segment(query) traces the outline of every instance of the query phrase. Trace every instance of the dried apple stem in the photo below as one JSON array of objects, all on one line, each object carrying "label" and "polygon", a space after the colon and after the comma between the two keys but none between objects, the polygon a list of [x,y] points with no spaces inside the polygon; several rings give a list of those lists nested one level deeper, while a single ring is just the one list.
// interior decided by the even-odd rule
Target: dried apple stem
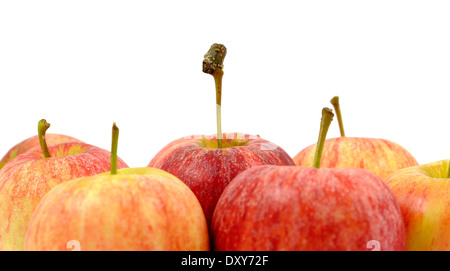
[{"label": "dried apple stem", "polygon": [[38,126],[38,134],[39,142],[45,158],[50,158],[51,156],[46,142],[45,135],[46,131],[50,126],[49,122],[48,124],[45,119],[43,119],[39,121]]},{"label": "dried apple stem", "polygon": [[119,130],[114,121],[112,129],[112,137],[111,156],[111,174],[117,174],[117,152],[118,144]]},{"label": "dried apple stem", "polygon": [[316,146],[316,150],[315,155],[313,166],[315,168],[320,168],[321,159],[328,129],[333,119],[334,115],[331,109],[327,108],[323,108],[319,134],[318,141]]},{"label": "dried apple stem", "polygon": [[330,100],[332,101],[330,101],[333,106],[337,116],[338,120],[338,122],[340,130],[341,137],[345,137],[345,135],[342,118],[339,101],[339,97],[337,96],[334,97]]},{"label": "dried apple stem", "polygon": [[217,127],[217,132],[218,148],[222,148],[222,140],[221,117],[221,108],[222,88],[223,66],[223,62],[227,51],[225,45],[215,43],[210,47],[209,51],[205,54],[203,62],[203,72],[210,74],[214,77],[216,93],[216,105]]}]

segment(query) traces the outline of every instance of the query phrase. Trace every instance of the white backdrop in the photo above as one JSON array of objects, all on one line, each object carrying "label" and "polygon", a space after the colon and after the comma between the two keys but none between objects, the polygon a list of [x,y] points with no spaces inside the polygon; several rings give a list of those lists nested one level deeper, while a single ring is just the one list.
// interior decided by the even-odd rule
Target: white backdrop
[{"label": "white backdrop", "polygon": [[[224,70],[222,108],[222,128],[224,132],[240,132],[256,134],[279,145],[292,156],[317,140],[321,110],[334,95],[339,95],[347,136],[385,138],[398,143],[411,152],[421,164],[450,158],[450,1],[157,1],[91,1],[4,1],[0,2],[0,139],[0,157],[19,141],[36,134],[38,121],[44,117],[51,125],[47,133],[63,133],[100,147],[110,150],[112,122],[116,122],[120,129],[119,156],[131,167],[145,166],[162,147],[174,139],[194,134],[214,134],[216,127],[214,82],[212,76],[202,73],[202,58],[212,43],[223,43],[228,49]],[[340,136],[336,118],[330,129],[328,137]]]}]

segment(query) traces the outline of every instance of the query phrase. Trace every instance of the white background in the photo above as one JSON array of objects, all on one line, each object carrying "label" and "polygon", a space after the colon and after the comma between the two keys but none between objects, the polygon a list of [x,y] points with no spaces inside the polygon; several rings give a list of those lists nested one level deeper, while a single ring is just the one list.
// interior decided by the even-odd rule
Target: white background
[{"label": "white background", "polygon": [[[212,43],[223,43],[228,49],[224,70],[222,108],[222,127],[224,132],[240,132],[256,134],[279,145],[292,156],[317,140],[322,107],[331,107],[328,100],[339,94],[347,136],[385,138],[404,146],[421,164],[450,158],[450,1],[161,1],[110,1],[0,1],[0,157],[18,142],[36,134],[38,121],[44,117],[52,126],[47,133],[63,133],[100,147],[110,150],[112,122],[116,122],[120,129],[119,156],[131,167],[145,166],[160,149],[174,139],[194,134],[214,134],[216,130],[214,78],[202,72],[202,58]],[[328,137],[340,136],[336,118],[330,129]]]}]

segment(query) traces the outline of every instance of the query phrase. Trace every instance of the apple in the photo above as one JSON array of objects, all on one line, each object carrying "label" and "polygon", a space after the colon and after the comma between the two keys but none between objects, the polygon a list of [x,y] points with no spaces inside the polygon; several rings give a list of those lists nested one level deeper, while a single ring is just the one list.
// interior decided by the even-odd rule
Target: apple
[{"label": "apple", "polygon": [[217,200],[225,187],[237,174],[248,168],[259,165],[295,165],[291,157],[280,147],[257,136],[240,133],[222,133],[221,126],[221,105],[223,66],[223,61],[226,54],[226,46],[214,43],[206,54],[203,64],[203,71],[213,75],[215,81],[216,93],[217,135],[194,136],[178,139],[170,143],[154,156],[148,166],[162,169],[176,176],[188,186],[199,199],[209,225]]},{"label": "apple", "polygon": [[405,249],[411,251],[411,250],[430,251],[450,251],[450,160],[442,160],[417,166],[399,170],[387,177],[386,182],[395,195],[400,207],[405,225],[406,234],[405,239]]},{"label": "apple", "polygon": [[[11,148],[4,156],[0,161],[0,169],[8,162],[17,156],[23,153],[31,151],[40,147],[39,139],[37,135],[29,138],[22,141]],[[48,133],[50,134],[46,134],[46,140],[48,145],[54,145],[62,143],[71,142],[83,142],[77,139],[66,135],[60,134],[54,134]]]},{"label": "apple", "polygon": [[251,167],[261,165],[295,165],[290,157],[283,149],[268,141],[254,136],[243,134],[228,134],[224,133],[222,139],[222,148],[217,148],[217,139],[215,135],[205,136],[201,139],[197,139],[199,136],[193,136],[192,139],[187,139],[175,140],[179,144],[174,144],[162,153],[158,153],[156,157],[149,163],[148,167],[152,167],[159,168],[174,175],[184,182],[194,193],[199,200],[203,208],[208,223],[210,222],[216,203],[223,190],[234,177],[239,173]]},{"label": "apple", "polygon": [[[93,175],[110,170],[109,152],[100,148],[88,144],[74,142],[64,143],[48,147],[45,138],[45,133],[50,125],[44,120],[40,120],[38,127],[39,137],[42,149],[22,154],[9,162],[0,170],[0,250],[23,250],[25,235],[29,221],[37,205],[45,194],[58,184],[79,177]],[[122,168],[128,166],[120,159],[118,167]]]},{"label": "apple", "polygon": [[[416,159],[404,148],[398,144],[385,139],[356,137],[346,137],[344,131],[339,103],[339,99],[336,95],[331,101],[335,109],[338,120],[341,133],[341,137],[328,139],[326,140],[321,163],[322,167],[331,168],[349,167],[354,168],[362,168],[373,172],[384,180],[388,175],[397,170],[404,168],[418,165]],[[293,157],[295,164],[299,166],[311,167],[314,160],[316,145],[314,144],[302,150]]]},{"label": "apple", "polygon": [[162,170],[153,168],[128,168],[119,170],[115,168],[117,153],[118,128],[114,123],[113,128],[113,147],[111,153],[111,171],[93,176],[79,178],[58,185],[48,193],[39,204],[30,222],[25,239],[25,250],[36,250],[40,251],[55,250],[67,250],[67,244],[72,241],[78,244],[80,250],[108,251],[125,250],[139,251],[146,250],[209,250],[209,240],[207,224],[201,207],[197,199],[190,189],[176,177]]},{"label": "apple", "polygon": [[384,181],[374,173],[361,168],[320,168],[320,160],[327,131],[333,117],[331,109],[324,108],[315,159],[312,167],[286,166],[260,166],[250,168],[236,176],[225,189],[219,199],[213,215],[211,227],[211,236],[214,250],[224,251],[241,251],[304,250],[308,251],[325,250],[369,250],[373,248],[370,244],[378,244],[380,250],[404,250],[404,227],[400,209],[392,192]]}]

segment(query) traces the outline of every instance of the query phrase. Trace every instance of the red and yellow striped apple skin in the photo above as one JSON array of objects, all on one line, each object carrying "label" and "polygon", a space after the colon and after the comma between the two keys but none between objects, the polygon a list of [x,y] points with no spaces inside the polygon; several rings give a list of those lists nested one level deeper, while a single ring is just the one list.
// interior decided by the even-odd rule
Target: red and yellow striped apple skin
[{"label": "red and yellow striped apple skin", "polygon": [[397,171],[390,175],[386,181],[396,197],[403,215],[406,232],[406,245],[405,249],[409,251],[450,251],[450,179],[446,176],[450,160],[443,160],[426,164]]},{"label": "red and yellow striped apple skin", "polygon": [[[17,144],[8,151],[0,161],[0,169],[8,162],[17,156],[23,153],[31,151],[41,147],[40,146],[38,135],[28,138]],[[77,142],[82,143],[82,141],[72,137],[66,135],[60,134],[54,134],[50,133],[45,135],[48,146],[71,142]]]},{"label": "red and yellow striped apple skin", "polygon": [[28,228],[25,243],[25,250],[52,251],[50,250],[68,251],[67,244],[70,240],[79,241],[81,251],[139,251],[160,250],[164,251],[183,250],[193,251],[200,250],[209,250],[209,238],[207,224],[201,207],[196,197],[188,187],[173,175],[155,168],[129,168],[120,170],[114,175],[108,173],[72,180],[57,186],[46,195],[36,209]]},{"label": "red and yellow striped apple skin", "polygon": [[[171,143],[169,148],[165,148],[152,159],[148,166],[162,169],[176,176],[182,181],[192,190],[199,200],[203,208],[207,222],[210,223],[216,203],[223,190],[234,177],[239,173],[251,167],[259,165],[294,165],[292,158],[281,148],[270,142],[256,136],[229,133],[223,135],[224,140],[237,137],[245,139],[248,145],[225,148],[209,148],[202,146],[199,142],[198,136],[194,136],[190,139],[179,139]],[[216,135],[206,136],[206,138],[216,140]]]},{"label": "red and yellow striped apple skin", "polygon": [[[389,140],[370,138],[346,137],[330,138],[325,141],[321,162],[321,168],[362,168],[370,171],[376,174],[384,180],[389,175],[395,171],[400,169],[418,165],[416,159],[405,149],[399,145]],[[312,167],[316,148],[316,143],[304,149],[292,158],[297,166]]]},{"label": "red and yellow striped apple skin", "polygon": [[[78,177],[94,175],[100,173],[110,170],[110,152],[84,143],[71,142],[50,146],[49,150],[52,157],[45,159],[42,150],[25,153],[16,157],[4,166],[0,171],[0,250],[23,250],[23,244],[26,231],[29,221],[36,207],[44,195],[54,187],[61,183]],[[118,167],[121,168],[128,166],[118,157]]]},{"label": "red and yellow striped apple skin", "polygon": [[399,207],[394,196],[384,181],[374,174],[366,170],[354,168],[320,169],[291,166],[258,166],[245,171],[237,176],[225,189],[217,204],[212,221],[212,237],[215,250],[238,251],[257,250],[268,251],[279,250],[283,251],[352,250],[372,250],[366,244],[372,240],[380,241],[380,250],[404,250],[404,226]]}]

